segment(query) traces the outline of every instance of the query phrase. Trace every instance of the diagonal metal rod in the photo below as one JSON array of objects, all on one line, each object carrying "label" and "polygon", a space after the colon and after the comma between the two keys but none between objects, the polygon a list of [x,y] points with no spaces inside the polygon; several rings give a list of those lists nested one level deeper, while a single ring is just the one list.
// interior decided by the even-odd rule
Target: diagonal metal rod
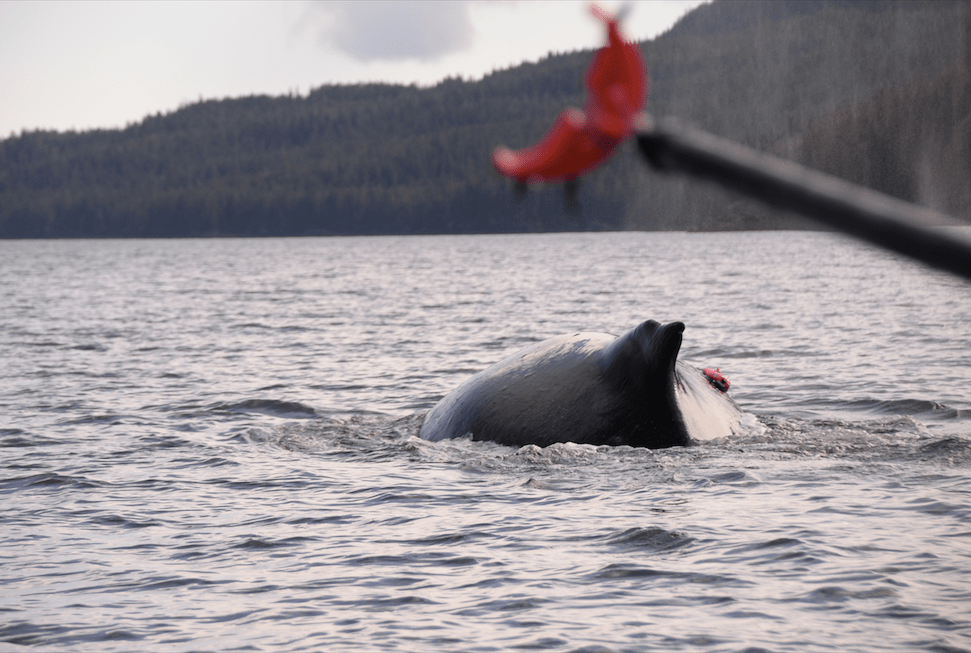
[{"label": "diagonal metal rod", "polygon": [[766,154],[688,126],[673,118],[656,119],[644,112],[639,118],[637,138],[640,151],[654,168],[667,172],[676,171],[712,181],[722,186],[763,201],[776,208],[790,211],[971,281],[971,242],[932,225],[955,224],[953,218],[810,169],[790,161]]}]

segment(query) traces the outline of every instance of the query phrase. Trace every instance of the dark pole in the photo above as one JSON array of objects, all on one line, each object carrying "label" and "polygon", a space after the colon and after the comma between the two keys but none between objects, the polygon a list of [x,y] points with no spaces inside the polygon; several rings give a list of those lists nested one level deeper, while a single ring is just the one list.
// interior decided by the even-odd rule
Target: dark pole
[{"label": "dark pole", "polygon": [[885,248],[911,257],[926,264],[971,280],[971,243],[932,225],[955,224],[952,218],[821,173],[792,162],[768,155],[688,126],[673,118],[656,119],[645,113],[640,116],[637,135],[639,149],[650,164],[658,170],[669,172],[677,171],[712,181],[722,186],[763,201],[776,208],[791,211]]}]

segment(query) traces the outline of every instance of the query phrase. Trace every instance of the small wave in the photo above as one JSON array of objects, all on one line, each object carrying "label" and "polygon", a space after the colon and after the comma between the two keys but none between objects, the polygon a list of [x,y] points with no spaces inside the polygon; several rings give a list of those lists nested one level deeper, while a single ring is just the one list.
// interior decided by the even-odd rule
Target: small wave
[{"label": "small wave", "polygon": [[555,489],[554,484],[548,481],[542,480],[531,477],[521,485],[525,488],[538,489]]},{"label": "small wave", "polygon": [[223,457],[215,456],[206,458],[198,457],[190,458],[178,466],[180,469],[197,468],[197,467],[213,469],[226,466],[235,467],[240,466],[240,463]]},{"label": "small wave", "polygon": [[681,531],[670,531],[657,527],[635,527],[616,533],[610,534],[604,538],[605,542],[620,549],[629,550],[666,551],[682,548],[693,543],[696,539]]},{"label": "small wave", "polygon": [[43,446],[62,444],[61,440],[42,436],[17,428],[0,428],[0,448],[11,448]]},{"label": "small wave", "polygon": [[237,402],[212,404],[205,409],[214,413],[224,414],[229,413],[239,413],[246,414],[255,413],[290,419],[304,419],[317,417],[318,413],[315,408],[299,402],[259,399],[250,399]]},{"label": "small wave", "polygon": [[369,386],[362,384],[314,384],[307,386],[311,389],[325,392],[354,391],[365,390],[369,388]]},{"label": "small wave", "polygon": [[247,550],[268,550],[298,546],[311,542],[317,541],[317,538],[307,537],[300,537],[298,536],[275,540],[266,538],[252,537],[233,545],[233,548]]},{"label": "small wave", "polygon": [[920,450],[925,453],[932,454],[963,454],[967,455],[971,450],[971,442],[955,437],[948,437],[921,445]]},{"label": "small wave", "polygon": [[436,605],[438,602],[420,596],[408,595],[407,596],[379,599],[373,600],[368,602],[368,610],[377,611],[390,610],[411,605]]},{"label": "small wave", "polygon": [[6,494],[29,488],[48,488],[57,490],[69,488],[78,488],[83,489],[100,487],[104,484],[81,477],[76,477],[52,473],[43,473],[28,476],[16,477],[4,480],[0,485],[0,493]]},{"label": "small wave", "polygon": [[[514,613],[522,611],[530,611],[542,608],[549,601],[544,599],[519,597],[515,598],[504,598],[496,600],[488,600],[466,609],[460,610],[456,614],[463,617],[479,617],[485,615],[491,615],[509,613]],[[549,639],[539,640],[545,643]],[[552,640],[558,642],[563,640]]]},{"label": "small wave", "polygon": [[115,527],[126,529],[139,529],[153,527],[161,525],[161,522],[150,519],[142,521],[133,519],[129,519],[119,515],[101,515],[91,518],[91,523],[102,526]]},{"label": "small wave", "polygon": [[[721,350],[709,350],[712,352],[719,352],[718,356],[733,360],[771,358],[785,358],[785,359],[810,357],[815,355],[813,352],[801,349],[779,349],[775,350],[767,349],[762,350],[738,350],[721,352]],[[692,354],[692,357],[697,357],[706,353],[701,351],[698,355]]]},{"label": "small wave", "polygon": [[757,485],[762,482],[751,473],[741,470],[735,470],[713,475],[705,480],[714,485],[727,485],[744,486],[744,487]]},{"label": "small wave", "polygon": [[56,425],[63,426],[96,425],[113,425],[134,422],[141,422],[142,420],[133,416],[127,415],[107,413],[109,414],[100,414],[86,415],[71,419],[58,421]]},{"label": "small wave", "polygon": [[73,625],[36,624],[28,621],[17,621],[0,627],[0,642],[21,646],[31,646],[37,644],[45,644],[76,629]]},{"label": "small wave", "polygon": [[47,348],[58,348],[66,346],[65,343],[52,340],[43,340],[39,341],[15,341],[10,344],[17,347],[23,346],[24,347]]},{"label": "small wave", "polygon": [[950,466],[971,466],[971,441],[957,437],[946,437],[921,444],[917,453],[922,460],[932,460]]},{"label": "small wave", "polygon": [[786,561],[797,561],[801,564],[809,564],[818,562],[818,558],[811,551],[809,546],[800,539],[789,537],[779,537],[764,541],[756,541],[733,550],[729,553],[733,559],[746,562],[753,565],[770,564]]},{"label": "small wave", "polygon": [[896,597],[897,593],[892,588],[884,587],[871,588],[862,590],[852,590],[837,586],[826,586],[814,590],[803,596],[800,600],[812,603],[819,604],[842,603],[853,600],[884,599]]},{"label": "small wave", "polygon": [[[159,576],[132,583],[123,583],[113,586],[118,588],[131,589],[135,591],[150,592],[167,589],[187,587],[206,587],[223,584],[223,581],[216,581],[198,577],[168,576]],[[101,588],[79,588],[79,591],[87,591]]]},{"label": "small wave", "polygon": [[288,525],[293,526],[312,526],[321,525],[344,524],[350,524],[354,522],[355,518],[345,515],[329,515],[322,517],[299,517],[283,522]]},{"label": "small wave", "polygon": [[104,345],[95,343],[91,343],[87,344],[83,344],[70,347],[70,349],[74,350],[83,351],[91,351],[104,352],[108,351],[108,347]]},{"label": "small wave", "polygon": [[285,384],[278,383],[267,386],[263,387],[257,389],[258,392],[265,392],[273,390],[283,390],[288,388],[289,386]]},{"label": "small wave", "polygon": [[971,410],[953,408],[944,404],[929,400],[915,399],[885,399],[865,398],[851,401],[831,404],[838,408],[856,412],[869,412],[884,415],[927,415],[932,416],[936,419],[965,419],[971,417]]},{"label": "small wave", "polygon": [[908,502],[918,512],[931,515],[940,516],[948,515],[957,517],[961,521],[965,521],[969,511],[965,505],[952,503],[938,499],[925,498],[921,497],[912,500]]},{"label": "small wave", "polygon": [[679,571],[673,571],[626,563],[618,563],[608,565],[592,574],[592,578],[599,581],[623,579],[642,579],[675,580],[682,584],[687,583],[693,583],[703,585],[728,585],[738,583],[734,578],[717,575]]},{"label": "small wave", "polygon": [[431,546],[450,545],[465,543],[482,535],[480,532],[453,532],[451,533],[441,533],[426,537],[408,541],[407,543],[411,545],[424,546],[433,545]]}]

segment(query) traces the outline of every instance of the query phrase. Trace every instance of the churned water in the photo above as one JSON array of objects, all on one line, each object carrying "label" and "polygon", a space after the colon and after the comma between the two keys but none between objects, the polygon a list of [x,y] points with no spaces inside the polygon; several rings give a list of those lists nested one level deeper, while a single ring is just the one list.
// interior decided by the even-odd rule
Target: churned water
[{"label": "churned water", "polygon": [[[971,629],[971,285],[828,233],[781,232],[714,234],[648,233],[174,241],[0,241],[0,646],[3,650],[194,651],[970,651]],[[519,347],[578,329],[621,333],[648,319],[686,322],[681,359],[722,369],[747,417],[743,434],[699,445],[658,451],[569,445],[513,448],[464,440],[429,443],[416,438],[423,413],[459,382]]]}]

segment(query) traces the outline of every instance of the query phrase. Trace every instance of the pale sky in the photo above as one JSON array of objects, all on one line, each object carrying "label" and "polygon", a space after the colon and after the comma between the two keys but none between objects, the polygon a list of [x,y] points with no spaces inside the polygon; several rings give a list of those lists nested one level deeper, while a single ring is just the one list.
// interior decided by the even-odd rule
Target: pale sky
[{"label": "pale sky", "polygon": [[[121,127],[158,112],[170,112],[187,103],[205,99],[306,92],[324,84],[376,81],[430,86],[451,75],[474,80],[493,70],[540,59],[550,53],[602,46],[605,31],[589,12],[589,2],[561,0],[555,2],[486,0],[437,2],[203,1],[78,1],[0,0],[0,139],[31,129],[79,130]],[[611,12],[630,4],[623,30],[630,39],[651,39],[670,28],[682,15],[705,0],[646,0],[623,3],[605,0],[597,3]]]}]

